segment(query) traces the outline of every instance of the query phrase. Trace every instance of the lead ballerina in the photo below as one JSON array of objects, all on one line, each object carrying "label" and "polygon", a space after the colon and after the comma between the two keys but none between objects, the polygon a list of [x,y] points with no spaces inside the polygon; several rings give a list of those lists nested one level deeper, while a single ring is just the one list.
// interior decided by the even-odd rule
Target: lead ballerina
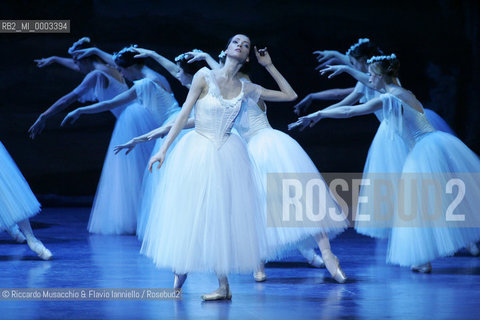
[{"label": "lead ballerina", "polygon": [[[408,148],[399,177],[392,177],[392,185],[397,191],[393,208],[388,213],[392,214],[391,219],[382,223],[388,227],[381,234],[369,233],[369,235],[380,238],[386,235],[388,242],[387,262],[403,266],[410,266],[414,272],[431,272],[430,261],[436,258],[450,255],[480,238],[480,216],[478,212],[480,188],[480,183],[477,175],[480,171],[480,161],[476,155],[456,137],[448,133],[436,130],[428,120],[422,105],[411,92],[401,87],[395,80],[398,76],[399,62],[395,54],[387,56],[377,56],[368,60],[370,77],[369,82],[377,90],[383,90],[384,94],[361,105],[340,107],[335,109],[319,111],[301,118],[295,123],[290,125],[290,129],[298,127],[314,126],[321,118],[345,118],[383,111],[383,123],[387,126],[391,133],[392,139],[401,139]],[[356,229],[363,233],[369,227],[373,229],[380,226],[378,219],[362,220],[356,219]],[[418,183],[432,183],[446,189],[446,193],[441,195],[423,192]],[[464,193],[462,199],[458,201],[462,189]],[[449,212],[453,204],[455,213]],[[375,201],[376,194],[371,194],[374,199],[368,199]],[[384,154],[393,154],[392,149]],[[383,159],[387,161],[394,159]]]},{"label": "lead ballerina", "polygon": [[[181,288],[188,273],[193,271],[216,272],[220,285],[216,291],[202,296],[202,300],[222,300],[232,298],[227,276],[231,272],[252,272],[257,268],[260,260],[266,256],[265,234],[261,226],[260,203],[256,190],[256,182],[246,147],[238,136],[230,134],[231,129],[244,101],[248,99],[272,101],[292,101],[298,96],[272,63],[267,65],[255,49],[257,59],[269,72],[279,85],[281,91],[267,90],[260,86],[239,80],[238,71],[249,59],[251,42],[247,36],[238,33],[231,40],[227,48],[225,65],[220,69],[212,71],[204,68],[195,74],[187,97],[182,109],[159,152],[149,161],[150,170],[157,161],[161,167],[164,182],[156,191],[141,250],[142,253],[152,258],[158,267],[171,268],[175,274],[174,288]],[[165,160],[168,149],[173,141],[184,127],[195,105],[195,129],[184,136]]]}]

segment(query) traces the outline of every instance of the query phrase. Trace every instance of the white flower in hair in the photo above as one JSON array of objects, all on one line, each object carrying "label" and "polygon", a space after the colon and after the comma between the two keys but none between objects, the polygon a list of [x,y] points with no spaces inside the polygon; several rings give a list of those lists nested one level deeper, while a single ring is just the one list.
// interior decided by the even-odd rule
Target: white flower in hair
[{"label": "white flower in hair", "polygon": [[176,57],[175,57],[174,61],[177,62],[181,61],[181,60],[185,59],[185,55],[186,57],[185,53],[183,53],[179,55]]},{"label": "white flower in hair", "polygon": [[68,49],[68,53],[71,54],[75,51],[77,47],[86,43],[90,43],[91,41],[89,37],[82,37],[82,38],[72,44],[72,46]]},{"label": "white flower in hair", "polygon": [[367,38],[360,38],[357,43],[351,46],[346,53],[347,56],[351,54],[353,50],[354,50],[359,46],[364,43],[370,42],[371,41]]},{"label": "white flower in hair", "polygon": [[226,52],[222,50],[218,56],[219,59],[221,59],[225,57],[226,56]]},{"label": "white flower in hair", "polygon": [[119,56],[127,52],[136,52],[135,49],[139,46],[136,44],[124,48],[118,52],[114,52],[113,54],[113,58],[115,59]]},{"label": "white flower in hair", "polygon": [[389,60],[393,60],[397,58],[397,56],[393,53],[390,55],[374,56],[367,60],[367,64],[369,64],[380,61]]}]

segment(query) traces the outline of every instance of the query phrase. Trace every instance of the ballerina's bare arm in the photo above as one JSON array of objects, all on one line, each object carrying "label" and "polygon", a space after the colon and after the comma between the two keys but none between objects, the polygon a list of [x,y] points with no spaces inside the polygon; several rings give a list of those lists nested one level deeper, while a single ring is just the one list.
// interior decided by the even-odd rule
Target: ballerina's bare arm
[{"label": "ballerina's bare arm", "polygon": [[327,65],[324,69],[320,70],[321,75],[323,75],[328,72],[333,72],[327,77],[330,79],[342,73],[346,73],[362,83],[366,86],[371,88],[374,89],[372,85],[369,82],[369,75],[350,66],[344,65],[337,65],[335,66]]},{"label": "ballerina's bare arm", "polygon": [[321,110],[303,117],[300,117],[297,122],[288,125],[288,129],[291,130],[298,127],[302,130],[308,126],[312,127],[319,121],[324,118],[334,118],[338,119],[347,118],[369,114],[381,109],[383,105],[381,98],[376,98],[368,101],[367,103],[358,105],[350,106],[343,106],[328,110]]},{"label": "ballerina's bare arm", "polygon": [[332,105],[322,110],[330,110],[338,108],[344,106],[348,106],[353,105],[359,101],[362,96],[362,94],[361,93],[354,90],[347,96],[339,102]]},{"label": "ballerina's bare arm", "polygon": [[[138,144],[165,137],[169,132],[173,126],[176,119],[176,117],[172,121],[165,125],[155,129],[143,135],[136,137],[132,139],[126,143],[121,145],[115,146],[114,149],[115,154],[118,154],[121,150],[126,149],[126,155]],[[189,118],[184,128],[185,129],[193,128],[195,124],[194,122],[194,118]]]},{"label": "ballerina's bare arm", "polygon": [[99,113],[104,111],[108,111],[126,104],[136,99],[137,98],[136,89],[133,87],[128,90],[121,93],[112,99],[107,101],[103,101],[89,106],[83,107],[78,108],[68,114],[64,119],[61,124],[61,127],[68,123],[73,124],[82,114],[86,114]]},{"label": "ballerina's bare arm", "polygon": [[152,50],[141,48],[135,48],[134,50],[138,52],[139,53],[133,57],[138,58],[151,58],[169,72],[172,76],[176,77],[176,76],[181,70],[181,68],[175,63]]},{"label": "ballerina's bare arm", "polygon": [[340,88],[336,89],[329,89],[314,93],[308,94],[304,99],[294,106],[294,111],[298,116],[302,112],[306,111],[313,101],[318,100],[338,100],[343,99],[354,91],[354,87],[349,88],[341,89]]},{"label": "ballerina's bare arm", "polygon": [[159,164],[157,168],[160,168],[163,163],[167,151],[170,146],[181,130],[183,130],[186,124],[193,107],[198,99],[205,90],[207,86],[205,79],[203,74],[196,73],[193,79],[192,84],[187,96],[186,100],[181,109],[171,129],[165,139],[165,140],[157,154],[154,155],[150,160],[148,166],[151,172],[154,165],[158,160]]},{"label": "ballerina's bare arm", "polygon": [[221,66],[218,62],[211,57],[211,55],[205,52],[201,51],[193,51],[193,50],[186,53],[185,54],[187,55],[188,63],[192,63],[198,61],[205,61],[211,69],[219,69]]},{"label": "ballerina's bare arm", "polygon": [[76,64],[72,58],[67,58],[55,56],[50,57],[38,59],[35,59],[34,62],[37,63],[37,67],[42,68],[51,64],[56,63],[75,71],[80,71],[80,69],[77,64]]},{"label": "ballerina's bare arm", "polygon": [[334,50],[320,50],[318,51],[314,51],[313,54],[317,55],[317,60],[320,64],[321,67],[325,62],[331,60],[335,61],[339,64],[347,65],[351,65],[350,59],[347,55],[343,54],[338,51]]},{"label": "ballerina's bare arm", "polygon": [[108,64],[112,66],[115,66],[113,55],[106,52],[96,47],[90,47],[92,48],[80,49],[76,50],[72,52],[72,55],[77,59],[81,59],[89,56],[96,55]]},{"label": "ballerina's bare arm", "polygon": [[68,107],[76,101],[82,96],[86,93],[100,81],[106,84],[108,83],[108,79],[104,76],[102,72],[94,71],[89,73],[77,87],[72,91],[59,99],[50,107],[39,116],[35,122],[29,129],[28,131],[32,139],[42,132],[45,127],[47,119],[62,111]]},{"label": "ballerina's bare arm", "polygon": [[265,101],[277,101],[275,102],[292,101],[298,98],[296,93],[287,81],[276,68],[273,64],[268,52],[266,48],[258,50],[255,46],[255,54],[259,63],[260,64],[265,67],[280,88],[280,91],[274,90],[266,89],[262,87],[260,98]]}]

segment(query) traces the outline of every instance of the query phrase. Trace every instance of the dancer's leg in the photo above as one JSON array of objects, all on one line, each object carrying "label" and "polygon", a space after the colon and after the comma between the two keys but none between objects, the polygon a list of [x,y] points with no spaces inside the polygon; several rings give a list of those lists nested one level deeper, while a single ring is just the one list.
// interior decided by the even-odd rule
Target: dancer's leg
[{"label": "dancer's leg", "polygon": [[341,283],[345,282],[347,278],[345,274],[340,267],[338,259],[331,251],[330,243],[328,238],[324,232],[315,236],[315,238],[321,251],[322,257],[324,261],[326,267],[329,272],[332,276],[337,282]]},{"label": "dancer's leg", "polygon": [[17,224],[15,224],[15,225],[7,229],[7,231],[14,240],[18,243],[24,243],[26,240],[26,238],[20,230]]},{"label": "dancer's leg", "polygon": [[36,238],[31,227],[29,219],[25,219],[17,223],[20,229],[26,237],[27,243],[31,250],[35,252],[40,258],[44,260],[48,260],[52,258],[52,254],[43,244],[40,240]]},{"label": "dancer's leg", "polygon": [[307,261],[310,265],[317,268],[321,268],[325,267],[325,265],[323,259],[317,254],[313,248],[299,247],[298,249],[302,255]]},{"label": "dancer's leg", "polygon": [[174,282],[174,289],[181,289],[186,279],[188,274],[180,274],[174,273],[175,277]]}]

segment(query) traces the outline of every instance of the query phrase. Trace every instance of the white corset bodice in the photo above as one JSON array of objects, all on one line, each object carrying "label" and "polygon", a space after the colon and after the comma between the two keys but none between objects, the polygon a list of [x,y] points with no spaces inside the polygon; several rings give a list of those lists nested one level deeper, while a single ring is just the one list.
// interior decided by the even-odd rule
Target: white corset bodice
[{"label": "white corset bodice", "polygon": [[239,113],[245,96],[244,89],[244,83],[242,80],[242,88],[238,96],[231,99],[224,99],[221,94],[215,79],[214,78],[211,70],[204,68],[200,71],[205,74],[205,80],[208,85],[208,93],[202,98],[197,101],[195,107],[195,131],[199,134],[206,137],[214,143],[217,148],[220,148],[230,136],[234,121]]}]

